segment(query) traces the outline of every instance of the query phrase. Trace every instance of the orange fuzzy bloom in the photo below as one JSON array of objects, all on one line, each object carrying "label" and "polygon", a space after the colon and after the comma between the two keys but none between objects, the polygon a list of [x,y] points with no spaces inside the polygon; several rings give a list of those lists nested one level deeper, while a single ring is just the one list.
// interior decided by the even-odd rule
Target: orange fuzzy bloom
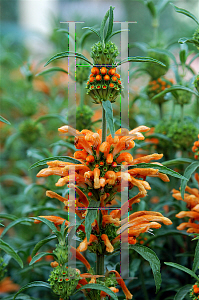
[{"label": "orange fuzzy bloom", "polygon": [[108,164],[112,164],[113,160],[113,155],[114,154],[110,153],[107,155],[106,162]]},{"label": "orange fuzzy bloom", "polygon": [[88,245],[92,244],[93,242],[98,243],[98,240],[96,236],[92,234],[90,234],[90,238],[88,243],[87,240],[86,236],[85,238],[80,244],[77,249],[77,251],[82,252],[86,250],[87,250]]},{"label": "orange fuzzy bloom", "polygon": [[58,262],[54,261],[55,262],[51,262],[50,264],[52,268],[54,268],[58,266],[59,266]]},{"label": "orange fuzzy bloom", "polygon": [[71,246],[70,249],[71,252],[74,257],[75,255],[78,260],[80,260],[86,267],[88,271],[90,269],[90,265],[89,263],[83,255],[75,248]]},{"label": "orange fuzzy bloom", "polygon": [[74,154],[74,158],[79,159],[83,159],[84,161],[87,157],[87,152],[84,150],[80,151],[76,151]]},{"label": "orange fuzzy bloom", "polygon": [[104,75],[108,72],[107,71],[106,67],[102,67],[100,70],[101,74]]},{"label": "orange fuzzy bloom", "polygon": [[93,75],[97,75],[101,72],[100,71],[97,67],[93,67],[91,70],[91,72]]},{"label": "orange fuzzy bloom", "polygon": [[129,164],[133,162],[133,158],[131,154],[129,153],[122,153],[118,156],[117,161],[119,163],[121,163],[123,161],[127,162]]},{"label": "orange fuzzy bloom", "polygon": [[109,171],[104,174],[106,175],[104,175],[107,180],[106,179],[106,183],[108,183],[110,185],[114,185],[117,178],[117,176],[115,172],[113,171]]},{"label": "orange fuzzy bloom", "polygon": [[112,68],[114,69],[110,69],[108,72],[109,75],[114,75],[116,71],[116,68]]},{"label": "orange fuzzy bloom", "polygon": [[100,145],[99,150],[100,152],[104,153],[104,157],[106,158],[109,152],[110,148],[110,144],[108,142],[104,142]]},{"label": "orange fuzzy bloom", "polygon": [[94,187],[95,189],[99,189],[100,187],[99,177],[100,175],[100,170],[97,168],[95,168],[93,172],[94,174]]},{"label": "orange fuzzy bloom", "polygon": [[104,78],[105,81],[109,81],[110,80],[110,76],[109,75],[105,75]]},{"label": "orange fuzzy bloom", "polygon": [[[40,218],[44,218],[54,223],[56,227],[57,226],[60,225],[65,221],[65,223],[66,227],[69,223],[70,222],[60,217],[56,216],[39,216]],[[34,223],[37,224],[43,222],[39,220],[34,220]]]},{"label": "orange fuzzy bloom", "polygon": [[96,78],[97,81],[101,81],[102,78],[101,75],[97,75]]},{"label": "orange fuzzy bloom", "polygon": [[102,241],[103,240],[106,247],[106,251],[109,252],[113,252],[114,250],[114,249],[107,235],[106,234],[102,234],[101,237]]},{"label": "orange fuzzy bloom", "polygon": [[20,287],[18,284],[13,283],[13,282],[10,277],[6,277],[2,279],[0,283],[0,294],[12,292],[17,291],[21,288]]},{"label": "orange fuzzy bloom", "polygon": [[109,273],[115,273],[116,277],[116,279],[118,283],[121,287],[125,295],[127,300],[132,299],[133,296],[128,289],[125,284],[123,280],[118,272],[114,270],[110,270],[112,271],[109,271]]}]

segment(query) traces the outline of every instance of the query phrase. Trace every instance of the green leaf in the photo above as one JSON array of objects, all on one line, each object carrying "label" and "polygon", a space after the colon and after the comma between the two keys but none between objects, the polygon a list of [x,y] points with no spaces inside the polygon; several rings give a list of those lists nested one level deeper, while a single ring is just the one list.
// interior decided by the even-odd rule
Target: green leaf
[{"label": "green leaf", "polygon": [[0,226],[5,227],[5,225],[1,223],[0,222]]},{"label": "green leaf", "polygon": [[2,249],[4,251],[14,259],[19,264],[22,269],[23,267],[23,263],[20,257],[19,256],[12,247],[1,239],[0,240],[0,249]]},{"label": "green leaf", "polygon": [[187,57],[186,56],[186,51],[187,50],[183,49],[179,51],[181,52],[179,54],[181,63],[184,67],[186,60]]},{"label": "green leaf", "polygon": [[67,74],[68,74],[68,72],[62,68],[58,67],[52,67],[54,68],[50,68],[46,70],[36,74],[35,77],[48,74],[49,73],[58,71],[63,72]]},{"label": "green leaf", "polygon": [[155,59],[148,57],[141,57],[137,56],[135,57],[130,57],[126,58],[121,61],[117,63],[117,67],[118,66],[124,63],[129,62],[145,62],[156,63],[161,65],[165,67],[165,64]]},{"label": "green leaf", "polygon": [[46,238],[38,242],[35,246],[33,250],[31,255],[32,257],[35,256],[38,251],[43,245],[56,238],[58,237],[55,235],[51,235]]},{"label": "green leaf", "polygon": [[114,292],[112,291],[107,287],[103,285],[99,284],[95,284],[97,283],[93,284],[87,284],[79,288],[78,289],[74,294],[75,294],[80,291],[84,289],[91,289],[103,291],[107,293],[111,298],[112,296],[112,299],[117,300],[118,300],[118,298]]},{"label": "green leaf", "polygon": [[114,138],[115,130],[113,118],[113,111],[111,102],[108,100],[106,101],[102,101],[102,105],[105,111],[106,116],[106,120],[108,124],[109,129],[112,137]]},{"label": "green leaf", "polygon": [[61,122],[66,123],[67,123],[67,121],[65,117],[61,115],[57,114],[47,114],[49,115],[45,115],[38,118],[35,122],[35,124],[36,124],[44,120],[47,120],[52,118],[56,118],[60,120]]},{"label": "green leaf", "polygon": [[[10,228],[20,223],[25,222],[33,222],[31,219],[26,217],[21,217],[23,218],[20,218],[16,220],[15,220],[12,222],[5,228],[0,237],[2,238],[7,232]],[[22,225],[27,225],[27,223],[26,223]]]},{"label": "green leaf", "polygon": [[45,218],[41,217],[30,217],[31,219],[38,220],[46,224],[52,231],[57,237],[60,236],[60,233],[57,229],[53,222],[50,221]]},{"label": "green leaf", "polygon": [[32,287],[45,287],[51,289],[50,283],[49,285],[48,283],[41,281],[35,281],[30,283],[29,283],[21,288],[15,295],[13,299],[14,300],[16,299],[17,295],[18,295],[25,290]]},{"label": "green leaf", "polygon": [[10,214],[0,214],[0,218],[6,218],[4,219],[14,220],[12,221],[19,219],[15,216]]},{"label": "green leaf", "polygon": [[61,141],[56,142],[50,145],[50,147],[57,146],[63,146],[72,150],[75,151],[77,150],[74,145],[68,142],[64,141],[61,140]]},{"label": "green leaf", "polygon": [[191,287],[192,289],[192,285],[191,284],[187,284],[189,285],[184,286],[178,290],[177,294],[175,295],[174,300],[183,300],[187,294],[188,292],[189,294]]},{"label": "green leaf", "polygon": [[65,51],[66,52],[62,52],[57,54],[53,56],[48,60],[44,66],[44,67],[46,66],[55,60],[62,58],[69,57],[75,57],[81,59],[85,61],[89,64],[92,65],[92,63],[83,55],[79,53],[75,52]]},{"label": "green leaf", "polygon": [[101,38],[100,34],[99,33],[95,28],[91,27],[84,27],[81,29],[88,29],[95,33],[99,38],[101,42],[102,41]]},{"label": "green leaf", "polygon": [[196,45],[198,48],[199,46],[199,42],[197,40],[190,38],[182,37],[184,38],[180,38],[178,41],[178,43],[182,44],[187,43],[192,43]]},{"label": "green leaf", "polygon": [[175,159],[163,162],[161,163],[165,166],[167,166],[179,164],[183,164],[192,163],[194,160],[187,158],[178,158],[176,159]]},{"label": "green leaf", "polygon": [[41,166],[46,164],[46,162],[56,160],[67,162],[73,163],[76,164],[83,164],[80,161],[68,156],[52,156],[54,157],[47,158],[39,161],[33,164],[30,168],[31,169],[35,168],[36,167]]},{"label": "green leaf", "polygon": [[143,51],[143,52],[147,52],[148,50],[148,45],[146,43],[142,42],[135,42],[129,45],[129,49],[132,48],[136,47],[137,48]]},{"label": "green leaf", "polygon": [[196,274],[191,270],[183,266],[176,263],[168,262],[164,262],[166,265],[176,268],[182,271],[187,273],[193,277],[198,281],[198,278]]},{"label": "green leaf", "polygon": [[198,53],[195,55],[194,56],[190,61],[188,65],[190,66],[195,59],[199,57],[199,53]]},{"label": "green leaf", "polygon": [[167,55],[168,57],[172,59],[176,66],[178,65],[175,57],[172,52],[168,51],[170,50],[162,49],[155,48],[151,48],[146,51],[153,52]]},{"label": "green leaf", "polygon": [[184,9],[182,9],[176,6],[172,3],[170,3],[174,8],[177,13],[179,13],[183,14],[187,16],[193,20],[197,23],[198,26],[199,24],[199,23],[197,19],[193,14],[188,11]]},{"label": "green leaf", "polygon": [[109,20],[108,27],[105,39],[105,43],[108,41],[110,36],[111,36],[113,27],[113,8],[114,7],[110,6],[109,13]]},{"label": "green leaf", "polygon": [[110,8],[106,13],[102,21],[100,29],[100,34],[103,45],[104,43],[104,36],[105,26],[109,16]]},{"label": "green leaf", "polygon": [[160,262],[155,252],[149,248],[141,245],[134,245],[129,248],[134,250],[141,255],[144,259],[148,261],[151,267],[153,274],[155,282],[156,288],[156,294],[159,290],[161,285],[161,279],[160,266]]},{"label": "green leaf", "polygon": [[88,210],[85,218],[85,229],[87,240],[88,241],[90,240],[91,228],[92,230],[91,225],[97,217],[97,213],[99,205],[100,205],[100,201],[91,200],[89,204]]},{"label": "green leaf", "polygon": [[199,162],[196,161],[192,163],[185,169],[184,175],[185,179],[183,181],[182,179],[180,191],[181,191],[181,196],[184,200],[185,187],[186,188],[187,183],[189,180],[192,174],[193,173],[194,173],[199,166]]},{"label": "green leaf", "polygon": [[194,258],[193,266],[192,271],[195,272],[196,272],[199,266],[199,240],[198,240],[195,251]]},{"label": "green leaf", "polygon": [[128,170],[135,168],[150,168],[159,169],[160,172],[177,178],[182,179],[188,179],[184,176],[183,176],[180,174],[164,166],[156,165],[158,164],[146,163],[141,163],[136,165],[130,166],[129,165]]},{"label": "green leaf", "polygon": [[148,0],[146,4],[146,5],[148,8],[153,18],[156,18],[157,14],[156,8],[153,2],[154,1]]},{"label": "green leaf", "polygon": [[160,0],[157,5],[157,11],[159,15],[163,10],[164,10],[166,6],[170,1],[171,0]]},{"label": "green leaf", "polygon": [[1,116],[0,117],[0,121],[9,125],[11,125],[11,124],[8,120]]},{"label": "green leaf", "polygon": [[45,256],[50,255],[54,256],[56,260],[56,258],[57,258],[55,254],[47,252],[42,252],[34,256],[29,264],[29,265],[33,265],[36,261]]},{"label": "green leaf", "polygon": [[152,134],[146,137],[149,138],[156,138],[168,141],[171,141],[171,139],[167,136],[163,134],[157,133],[153,133],[155,134]]},{"label": "green leaf", "polygon": [[119,30],[115,31],[109,36],[108,40],[109,40],[115,35],[121,32],[125,31],[129,31],[129,29],[122,29],[124,30]]},{"label": "green leaf", "polygon": [[152,101],[156,100],[155,99],[160,97],[164,95],[169,92],[172,92],[178,90],[188,91],[189,92],[196,95],[197,96],[199,96],[199,94],[193,90],[192,90],[189,88],[184,86],[178,85],[173,85],[172,87],[168,88],[156,95],[150,100]]}]

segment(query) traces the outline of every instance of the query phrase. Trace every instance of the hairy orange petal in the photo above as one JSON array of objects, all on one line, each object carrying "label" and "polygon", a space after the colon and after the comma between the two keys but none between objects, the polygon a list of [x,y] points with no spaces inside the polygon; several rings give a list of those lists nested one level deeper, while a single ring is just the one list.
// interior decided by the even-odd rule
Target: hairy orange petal
[{"label": "hairy orange petal", "polygon": [[113,252],[114,250],[114,249],[107,235],[106,234],[102,234],[101,237],[101,238],[104,242],[104,243],[106,246],[106,251],[109,252]]},{"label": "hairy orange petal", "polygon": [[110,270],[112,271],[109,271],[109,273],[115,273],[116,277],[116,279],[118,283],[121,287],[125,295],[127,300],[132,299],[133,296],[128,289],[125,284],[123,280],[118,272],[114,270]]}]

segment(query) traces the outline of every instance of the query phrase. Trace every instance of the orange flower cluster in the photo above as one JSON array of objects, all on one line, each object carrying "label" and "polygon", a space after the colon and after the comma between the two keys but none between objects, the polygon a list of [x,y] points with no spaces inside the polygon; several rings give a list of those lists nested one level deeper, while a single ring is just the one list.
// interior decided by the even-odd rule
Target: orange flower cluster
[{"label": "orange flower cluster", "polygon": [[149,84],[149,90],[154,91],[156,91],[156,93],[159,93],[167,88],[171,87],[171,83],[172,84],[174,83],[172,79],[168,80],[163,78],[159,78],[156,80],[150,81]]},{"label": "orange flower cluster", "polygon": [[194,153],[194,158],[199,160],[199,134],[198,136],[198,141],[195,141],[193,147],[192,146],[192,150]]},{"label": "orange flower cluster", "polygon": [[[185,193],[184,198],[183,200],[180,193],[178,190],[173,189],[173,197],[178,200],[181,200],[187,203],[187,208],[191,211],[182,211],[176,215],[177,218],[181,218],[188,217],[190,221],[182,223],[176,228],[179,230],[183,230],[188,227],[187,232],[190,233],[199,233],[199,189],[193,188],[186,186],[186,187],[185,191],[189,193]],[[195,173],[195,177],[199,184],[199,174]]]},{"label": "orange flower cluster", "polygon": [[190,294],[189,294],[192,299],[194,300],[198,300],[199,298],[199,282],[196,282],[192,287],[190,291]]},{"label": "orange flower cluster", "polygon": [[18,291],[20,287],[18,284],[13,283],[13,282],[10,277],[6,277],[0,281],[0,294],[3,293],[7,293],[11,292]]},{"label": "orange flower cluster", "polygon": [[100,68],[94,66],[91,70],[91,74],[86,87],[88,89],[87,94],[88,94],[93,98],[96,103],[100,103],[102,101],[106,101],[108,98],[113,103],[115,99],[121,90],[121,86],[122,84],[120,79],[120,75],[116,72],[116,68],[108,68],[104,67]]},{"label": "orange flower cluster", "polygon": [[[55,186],[63,186],[67,184],[72,188],[78,186],[84,190],[84,193],[76,187],[76,191],[79,196],[78,204],[82,207],[87,207],[91,199],[101,202],[100,206],[103,207],[107,204],[111,204],[116,193],[122,191],[126,187],[132,189],[135,185],[139,190],[139,194],[129,200],[129,206],[131,207],[135,200],[146,196],[147,190],[151,189],[150,185],[145,180],[147,176],[154,177],[158,177],[164,181],[169,181],[167,175],[160,173],[158,169],[148,168],[139,168],[139,163],[147,163],[153,160],[161,159],[163,154],[151,154],[140,158],[134,159],[130,153],[120,151],[129,150],[135,146],[134,139],[143,140],[144,138],[141,132],[145,132],[150,129],[145,126],[140,126],[130,131],[124,128],[117,130],[113,139],[111,135],[107,136],[106,141],[102,143],[102,132],[100,129],[96,134],[89,130],[83,130],[80,132],[68,126],[64,126],[58,129],[63,133],[69,133],[75,136],[75,147],[79,150],[74,153],[74,158],[78,160],[78,164],[60,161],[55,161],[47,162],[49,167],[40,171],[36,177],[46,177],[52,175],[57,175],[61,176]],[[66,199],[52,192],[47,195],[56,198],[68,205],[70,202],[65,203]],[[122,170],[122,164],[124,167],[137,165],[134,168]],[[74,173],[71,175],[70,171],[73,167]],[[153,164],[159,164],[157,162]]]}]

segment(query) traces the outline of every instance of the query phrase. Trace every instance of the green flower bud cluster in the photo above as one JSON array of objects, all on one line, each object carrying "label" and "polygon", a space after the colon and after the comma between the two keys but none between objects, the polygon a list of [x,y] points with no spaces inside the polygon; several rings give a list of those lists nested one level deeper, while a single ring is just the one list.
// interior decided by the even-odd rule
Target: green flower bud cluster
[{"label": "green flower bud cluster", "polygon": [[91,130],[92,124],[92,117],[94,113],[92,109],[88,106],[87,105],[83,105],[83,107],[79,106],[76,108],[77,107],[73,107],[69,110],[68,114],[68,118],[69,124],[72,123],[72,122],[74,118],[75,112],[76,110],[76,129],[77,127],[79,131],[86,129]]},{"label": "green flower bud cluster", "polygon": [[75,76],[75,65],[72,65],[71,68],[72,72],[70,72],[70,75],[72,79],[81,84],[86,81],[89,75],[90,70],[90,66],[86,66],[82,61],[78,60],[77,59],[76,66],[76,79]]},{"label": "green flower bud cluster", "polygon": [[169,64],[170,65],[168,56],[164,54],[155,52],[148,52],[148,57],[150,57],[152,58],[160,61],[166,65],[166,67],[160,65],[155,63],[146,63],[146,69],[148,73],[153,78],[151,79],[156,79],[166,74],[169,68]]},{"label": "green flower bud cluster", "polygon": [[199,42],[199,25],[193,35],[193,40],[197,41],[196,42],[196,44],[195,44],[198,50],[199,48],[198,46]]},{"label": "green flower bud cluster", "polygon": [[192,93],[191,93],[187,91],[181,90],[179,90],[174,94],[175,96],[176,94],[175,99],[176,104],[182,105],[187,104],[189,104],[191,100],[192,96]]},{"label": "green flower bud cluster", "polygon": [[[168,88],[169,88],[173,85],[173,81],[162,77],[163,78],[159,78],[156,80],[150,81],[146,89],[147,89],[146,91],[149,98],[150,99],[151,99],[156,95]],[[168,100],[165,96],[165,95],[159,97],[154,100],[154,103],[162,103]]]},{"label": "green flower bud cluster", "polygon": [[23,99],[21,102],[22,110],[23,115],[28,117],[34,115],[37,111],[37,104],[35,99],[34,98],[30,98],[28,97],[27,99]]},{"label": "green flower bud cluster", "polygon": [[199,298],[199,281],[197,281],[192,287],[190,290],[190,293],[189,294],[191,299],[196,300],[198,300]]},{"label": "green flower bud cluster", "polygon": [[105,278],[105,282],[104,280],[105,286],[110,287],[114,287],[118,284],[116,279],[116,275],[114,273],[110,273],[107,278],[106,276]]},{"label": "green flower bud cluster", "polygon": [[[169,120],[165,120],[165,119],[161,121],[155,126],[155,131],[153,132],[167,136],[168,135],[169,129],[171,126],[173,122],[174,121]],[[171,145],[171,141],[170,141],[166,139],[162,139],[160,138],[158,143],[158,147],[160,147],[162,149],[166,149],[173,145]]]},{"label": "green flower bud cluster", "polygon": [[183,123],[179,121],[176,121],[176,122],[172,124],[167,135],[170,139],[171,137],[174,147],[186,150],[190,148],[195,140],[197,139],[198,130],[194,124],[192,122],[188,121],[184,121]]},{"label": "green flower bud cluster", "polygon": [[36,142],[42,135],[44,131],[43,132],[43,128],[42,124],[36,124],[34,120],[28,119],[21,123],[19,127],[20,137],[28,144],[32,144]]},{"label": "green flower bud cluster", "polygon": [[53,252],[56,256],[58,258],[56,259],[58,263],[62,265],[68,262],[68,247],[65,245],[57,244],[56,247],[55,251],[54,249]]},{"label": "green flower bud cluster", "polygon": [[119,228],[120,227],[113,225],[115,224],[109,223],[111,224],[105,224],[107,225],[103,228],[102,233],[102,234],[106,234],[108,237],[110,241],[111,241],[119,235],[116,233]]},{"label": "green flower bud cluster", "polygon": [[74,292],[78,282],[81,278],[78,272],[74,268],[58,265],[60,266],[55,267],[51,273],[51,274],[48,280],[54,293],[64,299],[68,299]]},{"label": "green flower bud cluster", "polygon": [[95,43],[91,48],[91,52],[90,54],[94,62],[94,64],[99,65],[111,65],[115,63],[115,60],[119,53],[117,46],[113,43],[109,41],[109,42],[106,43],[105,46],[100,42]]},{"label": "green flower bud cluster", "polygon": [[5,269],[6,265],[4,262],[4,261],[3,257],[0,257],[0,281],[5,277],[5,273],[8,271]]},{"label": "green flower bud cluster", "polygon": [[194,85],[198,92],[199,92],[199,73],[195,78]]}]

